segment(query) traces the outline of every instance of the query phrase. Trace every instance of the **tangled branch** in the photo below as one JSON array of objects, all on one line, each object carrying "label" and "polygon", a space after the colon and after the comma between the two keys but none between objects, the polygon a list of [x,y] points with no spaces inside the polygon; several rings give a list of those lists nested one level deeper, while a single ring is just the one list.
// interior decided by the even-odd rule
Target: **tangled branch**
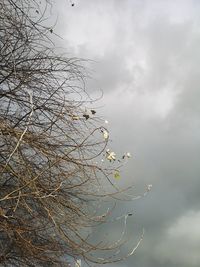
[{"label": "tangled branch", "polygon": [[103,263],[114,262],[120,259],[113,256],[106,258],[100,258],[92,256],[93,251],[111,251],[111,255],[117,255],[112,252],[119,248],[123,242],[117,242],[107,246],[102,243],[94,244],[90,242],[85,230],[105,221],[110,212],[100,216],[96,214],[96,208],[92,209],[95,202],[94,198],[101,199],[107,196],[113,196],[119,192],[117,188],[114,193],[103,193],[100,179],[104,178],[113,185],[109,177],[113,169],[97,164],[100,155],[105,152],[108,137],[102,138],[101,132],[105,135],[106,129],[102,127],[93,110],[90,115],[85,113],[85,107],[89,99],[85,89],[85,75],[81,60],[57,55],[51,42],[52,29],[43,26],[48,2],[42,7],[38,1],[30,0],[2,0],[0,6],[0,127],[0,266],[69,266],[69,258],[82,258],[90,262]]}]

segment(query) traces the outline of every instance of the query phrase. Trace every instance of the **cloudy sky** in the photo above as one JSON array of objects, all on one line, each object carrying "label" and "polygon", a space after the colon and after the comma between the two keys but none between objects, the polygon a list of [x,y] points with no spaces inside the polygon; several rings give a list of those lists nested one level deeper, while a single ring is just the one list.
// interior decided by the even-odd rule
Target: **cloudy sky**
[{"label": "cloudy sky", "polygon": [[70,2],[66,0],[57,0],[54,12],[58,17],[55,31],[64,38],[60,43],[71,55],[94,60],[90,67],[93,79],[88,82],[88,88],[91,94],[98,95],[102,89],[104,93],[103,99],[97,104],[99,113],[108,120],[114,147],[120,153],[124,151],[130,151],[133,155],[131,162],[127,165],[120,183],[126,185],[134,182],[136,194],[144,191],[147,184],[153,184],[152,190],[145,198],[129,203],[122,203],[118,212],[128,210],[134,210],[134,215],[128,221],[129,232],[133,235],[133,242],[137,243],[137,238],[143,227],[145,228],[144,240],[134,255],[122,263],[111,265],[121,267],[195,267],[200,266],[200,168],[199,160],[200,152],[200,15],[200,0],[74,0],[75,6],[71,7]]}]

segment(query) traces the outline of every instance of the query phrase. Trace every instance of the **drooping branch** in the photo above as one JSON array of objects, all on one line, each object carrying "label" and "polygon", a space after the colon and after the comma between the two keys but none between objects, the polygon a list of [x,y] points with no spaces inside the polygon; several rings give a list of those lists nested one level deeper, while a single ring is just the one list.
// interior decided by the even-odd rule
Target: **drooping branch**
[{"label": "drooping branch", "polygon": [[[85,88],[85,80],[86,76],[82,60],[76,58],[57,55],[51,41],[52,30],[42,24],[49,4],[45,1],[41,7],[39,1],[29,0],[2,0],[0,4],[0,163],[0,266],[69,266],[69,257],[75,258],[80,257],[86,260],[99,263],[115,262],[123,258],[117,257],[115,252],[123,243],[122,238],[111,245],[95,244],[89,241],[86,229],[104,222],[109,214],[97,215],[96,208],[91,209],[91,202],[94,208],[95,199],[101,199],[114,196],[118,193],[118,188],[111,182],[110,175],[116,167],[103,167],[99,160],[99,156],[106,152],[106,147],[108,140],[108,132],[97,120],[94,109],[89,113],[85,111],[88,98]],[[110,251],[112,256],[104,259],[92,256],[93,251]],[[103,177],[113,188],[115,192],[104,192],[101,183]]]}]

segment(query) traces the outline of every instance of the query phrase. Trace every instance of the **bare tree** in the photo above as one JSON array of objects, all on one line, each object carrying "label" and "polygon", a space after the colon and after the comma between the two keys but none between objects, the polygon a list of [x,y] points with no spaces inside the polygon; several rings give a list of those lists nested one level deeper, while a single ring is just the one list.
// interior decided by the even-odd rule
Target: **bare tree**
[{"label": "bare tree", "polygon": [[[0,4],[0,174],[0,266],[69,266],[69,258],[82,258],[87,262],[106,263],[121,260],[114,251],[122,245],[121,240],[108,245],[101,243],[95,244],[91,242],[89,235],[85,229],[95,226],[105,221],[110,212],[100,215],[96,213],[96,203],[107,196],[113,197],[119,191],[113,184],[110,176],[115,168],[102,165],[99,160],[100,155],[105,154],[110,161],[115,160],[114,154],[105,151],[108,139],[108,132],[101,124],[100,120],[96,118],[95,110],[86,110],[87,102],[92,102],[85,90],[85,73],[82,60],[57,54],[51,41],[52,29],[44,26],[45,12],[48,6],[48,2],[43,3],[42,9],[40,2],[36,0],[2,0]],[[102,186],[102,178],[114,187],[112,193],[104,193]],[[111,255],[105,259],[93,255],[93,251],[110,251]]]}]

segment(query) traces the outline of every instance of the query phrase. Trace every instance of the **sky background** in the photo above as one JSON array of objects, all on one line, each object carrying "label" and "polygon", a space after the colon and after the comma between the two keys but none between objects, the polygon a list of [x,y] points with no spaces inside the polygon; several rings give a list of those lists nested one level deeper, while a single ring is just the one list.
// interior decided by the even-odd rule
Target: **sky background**
[{"label": "sky background", "polygon": [[70,55],[93,60],[90,66],[92,79],[87,84],[88,89],[92,95],[99,96],[102,89],[104,93],[103,97],[97,105],[99,114],[109,121],[113,148],[119,153],[130,151],[133,156],[130,162],[126,166],[120,182],[124,186],[131,183],[135,184],[135,195],[145,191],[145,186],[149,184],[153,185],[151,192],[142,199],[132,202],[121,203],[116,210],[120,213],[134,210],[133,216],[128,221],[128,233],[133,236],[133,241],[135,245],[143,227],[146,229],[144,239],[134,255],[124,262],[108,266],[130,267],[200,267],[200,166],[199,162],[200,148],[200,17],[200,1],[195,0],[74,0],[75,6],[71,7],[70,2],[66,0],[57,0],[53,13],[58,15],[55,31],[64,39],[58,42]]}]

